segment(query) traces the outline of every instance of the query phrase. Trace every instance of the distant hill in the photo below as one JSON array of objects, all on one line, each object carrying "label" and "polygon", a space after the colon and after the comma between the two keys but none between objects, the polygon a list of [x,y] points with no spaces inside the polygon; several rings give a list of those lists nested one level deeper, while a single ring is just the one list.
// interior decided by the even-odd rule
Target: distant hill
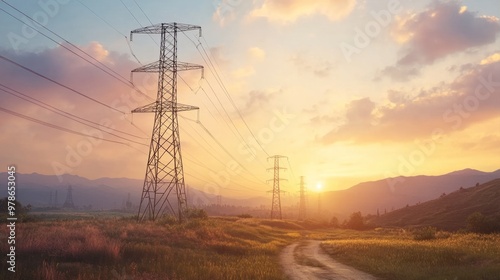
[{"label": "distant hill", "polygon": [[417,205],[407,207],[373,218],[370,222],[380,226],[432,226],[447,230],[456,230],[466,227],[466,218],[471,214],[477,211],[486,216],[493,216],[500,215],[500,178],[477,186],[461,189],[439,198]]},{"label": "distant hill", "polygon": [[[363,215],[370,214],[376,214],[378,209],[381,214],[396,209],[437,198],[443,193],[447,194],[457,190],[461,187],[465,188],[500,178],[500,170],[493,172],[483,172],[471,169],[467,169],[438,176],[423,176],[390,178],[381,180],[361,183],[345,190],[320,193],[321,208],[324,218],[330,218],[334,215],[342,220],[354,211],[361,211]],[[69,184],[73,189],[73,200],[76,206],[92,205],[92,209],[121,209],[130,194],[132,204],[138,206],[144,180],[124,178],[101,178],[93,180],[75,175],[62,175],[60,180],[56,175],[31,174],[17,174],[17,197],[20,202],[39,207],[45,207],[49,206],[51,191],[54,203],[56,190],[59,205],[64,204]],[[241,206],[270,208],[272,198],[257,196],[258,197],[239,198],[222,196],[222,204]],[[188,200],[191,205],[212,204],[217,203],[217,193],[208,193],[198,189],[197,186],[189,186],[187,190]],[[317,193],[310,193],[308,201],[308,213],[311,213],[310,218],[317,214]],[[285,196],[281,198],[284,206],[298,203]],[[7,182],[7,173],[0,173],[0,182]]]},{"label": "distant hill", "polygon": [[[28,174],[17,173],[17,191],[16,198],[25,205],[30,204],[36,207],[49,207],[50,198],[52,192],[52,204],[55,204],[55,197],[57,191],[57,203],[59,208],[64,203],[67,193],[68,186],[72,185],[73,201],[76,206],[80,208],[84,206],[92,205],[92,209],[96,210],[121,209],[127,200],[129,194],[133,205],[138,206],[143,186],[143,180],[124,178],[101,178],[92,180],[79,176],[66,174],[61,176],[61,181],[56,175],[45,175],[36,173]],[[207,193],[192,187],[188,186],[187,190],[188,200],[192,205],[207,204],[217,203],[217,194],[213,194]],[[261,197],[254,197],[246,199],[242,199],[223,197],[223,203],[242,206],[259,206],[263,204],[267,204],[268,199]],[[4,172],[0,174],[0,182],[6,182],[8,174]]]},{"label": "distant hill", "polygon": [[[462,188],[467,188],[490,181],[495,179],[500,178],[500,170],[492,172],[486,172],[470,169],[465,169],[438,176],[422,176],[390,178],[382,180],[360,183],[348,189],[324,193],[321,198],[322,208],[330,210],[332,215],[338,215],[342,220],[351,213],[357,211],[361,211],[363,215],[370,214],[376,214],[378,210],[381,214],[410,205],[420,203],[434,199],[444,193],[448,194]],[[316,203],[314,199],[310,203]]]}]

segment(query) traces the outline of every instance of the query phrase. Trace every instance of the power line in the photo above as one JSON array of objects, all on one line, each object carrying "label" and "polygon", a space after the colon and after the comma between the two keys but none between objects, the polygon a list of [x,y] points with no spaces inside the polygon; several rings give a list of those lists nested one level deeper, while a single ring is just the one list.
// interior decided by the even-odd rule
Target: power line
[{"label": "power line", "polygon": [[[10,92],[10,91],[0,88],[0,90],[21,99],[41,107],[52,112],[67,118],[84,125],[98,130],[104,132],[121,139],[134,143],[141,145],[145,145],[145,144],[117,135],[106,130],[101,128],[99,124],[72,114],[56,108],[43,102],[11,89],[1,84],[0,86],[9,89],[15,92]],[[141,137],[134,135],[118,130],[111,128],[107,129],[115,131],[137,138],[146,139]],[[23,96],[16,95],[16,93],[17,93]]]},{"label": "power line", "polygon": [[93,14],[107,25],[114,30],[119,34],[124,37],[127,44],[130,52],[131,54],[136,60],[139,64],[142,64],[133,51],[127,36],[121,32],[105,19],[104,18],[100,16],[88,6],[79,0],[76,1],[78,2],[87,9]]},{"label": "power line", "polygon": [[102,17],[100,16],[89,7],[81,1],[79,0],[76,1],[80,3],[80,4],[86,8],[97,17],[105,23],[111,28],[121,35],[125,37],[127,37],[126,35],[121,32]]},{"label": "power line", "polygon": [[287,157],[288,164],[291,172],[292,177],[292,181],[295,182],[295,178],[296,178],[294,174],[293,169],[290,162],[289,158]]},{"label": "power line", "polygon": [[81,92],[63,84],[52,79],[31,69],[20,64],[14,61],[7,58],[0,54],[0,59],[2,59],[23,69],[33,74],[45,79],[66,89],[72,92],[92,101],[119,113],[126,114],[126,112],[122,111],[102,102],[85,94],[81,93]]},{"label": "power line", "polygon": [[[40,34],[55,43],[94,66],[120,82],[133,89],[144,96],[150,100],[154,100],[138,89],[129,81],[124,77],[111,68],[106,65],[89,54],[77,46],[67,40],[50,29],[45,26],[41,24],[25,13],[13,6],[5,2],[4,2],[13,9],[32,21],[55,36],[95,61],[98,65],[90,61],[86,58],[77,53],[66,46],[55,40],[39,30],[34,29]],[[1,8],[0,10],[12,17],[23,24],[27,24],[27,23],[8,12]]]},{"label": "power line", "polygon": [[[210,155],[216,160],[224,166],[226,166],[226,164],[219,159],[219,158],[210,151],[214,150],[214,149],[210,143],[195,129],[194,128],[188,121],[187,123],[199,137],[200,138],[208,145],[210,149],[208,149],[201,144],[197,139],[197,138],[193,137],[189,132],[184,129],[183,131],[190,137],[202,148]],[[253,180],[249,178],[244,177],[243,174],[239,175],[244,179],[255,184],[261,184],[261,182],[258,182]],[[192,122],[196,122],[196,121],[180,116],[181,118]],[[251,175],[256,178],[258,178],[254,175]],[[241,164],[237,162],[240,166],[241,166]]]},{"label": "power line", "polygon": [[257,180],[261,180],[259,178],[252,173],[243,165],[223,146],[203,124],[200,120],[197,120],[196,123],[198,123],[200,126],[219,147],[229,156],[240,166],[251,175],[257,179]]},{"label": "power line", "polygon": [[[212,172],[215,174],[219,173],[204,164],[198,161],[198,162],[189,158],[185,158],[192,163],[193,163]],[[258,192],[259,190],[251,188],[235,182],[232,182],[232,184],[237,185],[248,190],[254,191]],[[220,188],[224,188],[226,187],[222,187]]]},{"label": "power line", "polygon": [[136,0],[134,0],[134,2],[140,10],[145,16],[151,25],[153,25],[152,21],[150,19],[141,7]]},{"label": "power line", "polygon": [[[102,138],[92,135],[79,132],[59,126],[46,122],[27,116],[7,109],[0,107],[0,111],[2,111],[11,115],[42,125],[69,133],[86,137],[88,137],[113,143],[125,145],[131,147],[130,144],[123,142],[108,139]],[[143,145],[145,144],[140,144]]]},{"label": "power line", "polygon": [[[268,155],[268,154],[253,133],[244,119],[241,113],[232,99],[222,81],[217,71],[217,70],[212,62],[210,57],[199,40],[197,45],[187,34],[183,33],[195,46],[200,54],[206,65],[208,65],[209,69],[216,79],[216,80],[226,96],[236,110],[255,141],[256,141],[260,148]],[[247,146],[251,146],[244,138],[236,126],[233,120],[227,111],[219,98],[210,82],[206,80],[208,85],[213,93],[221,107],[234,128],[237,134],[240,138]],[[215,106],[210,98],[202,88],[202,90],[212,103],[217,110],[217,106]],[[259,158],[255,157],[261,165],[265,166]],[[199,50],[200,44],[205,55]],[[222,119],[226,122],[226,125],[230,126],[223,117]],[[234,131],[229,127],[232,132],[234,135]],[[223,115],[218,111],[221,116]]]},{"label": "power line", "polygon": [[[129,13],[134,19],[141,27],[144,27],[140,22],[135,16],[129,8],[123,1],[124,0],[120,0],[120,1],[125,8],[126,8]],[[148,35],[153,42],[158,46],[160,45],[156,42],[156,40],[150,35],[152,34],[148,34]]]},{"label": "power line", "polygon": [[[243,122],[250,133],[264,153],[268,156],[270,156],[269,155],[262,145],[260,143],[247,123],[243,117],[242,113],[236,105],[234,101],[228,91],[216,69],[211,59],[206,50],[201,42],[200,42],[199,46],[200,45],[208,59],[211,65],[215,72],[215,75],[216,79],[223,90],[223,91],[230,102],[234,108],[237,112],[240,118]],[[208,44],[206,41],[204,37],[203,38],[203,39],[208,48]]]}]

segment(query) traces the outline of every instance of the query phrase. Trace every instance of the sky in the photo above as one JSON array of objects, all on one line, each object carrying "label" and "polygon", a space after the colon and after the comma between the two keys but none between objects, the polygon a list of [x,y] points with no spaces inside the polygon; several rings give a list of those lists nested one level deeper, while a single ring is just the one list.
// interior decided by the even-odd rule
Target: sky
[{"label": "sky", "polygon": [[[158,77],[154,74],[130,73],[137,67],[158,60],[160,35],[135,34],[130,42],[130,31],[153,24],[176,22],[201,26],[203,32],[190,31],[178,33],[178,60],[203,65],[205,69],[181,72],[178,80],[178,102],[199,107],[199,111],[183,112],[179,120],[186,185],[211,193],[234,196],[265,195],[273,186],[265,180],[273,178],[271,155],[288,156],[281,161],[282,189],[296,195],[300,176],[304,176],[307,187],[314,188],[319,183],[327,190],[345,189],[359,182],[399,176],[437,175],[467,168],[489,171],[499,170],[500,130],[500,4],[493,0],[458,1],[360,0],[286,0],[142,1],[130,0],[88,1],[68,0],[6,1],[0,2],[0,144],[2,166],[16,164],[19,173],[73,174],[89,178],[112,177],[144,178],[154,114],[130,114],[131,110],[149,103],[156,98]],[[77,121],[65,117],[69,112]]]}]

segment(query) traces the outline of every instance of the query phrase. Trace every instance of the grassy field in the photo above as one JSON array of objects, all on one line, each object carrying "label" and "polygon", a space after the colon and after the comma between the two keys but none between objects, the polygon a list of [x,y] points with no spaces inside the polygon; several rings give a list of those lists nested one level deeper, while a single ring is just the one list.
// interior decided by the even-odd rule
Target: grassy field
[{"label": "grassy field", "polygon": [[341,230],[337,231],[322,235],[329,240],[322,242],[321,246],[334,258],[341,262],[359,269],[384,279],[458,279],[500,279],[500,235],[456,234],[438,232],[435,239],[418,241],[414,239],[412,234],[399,231],[370,231],[364,232]]},{"label": "grassy field", "polygon": [[[33,222],[18,223],[16,230],[16,274],[8,272],[6,262],[1,263],[0,279],[174,279],[284,279],[282,271],[278,264],[278,254],[283,247],[299,239],[301,235],[297,230],[301,228],[297,224],[275,221],[262,221],[253,219],[221,218],[212,218],[205,220],[193,220],[181,225],[166,221],[157,223],[137,223],[131,218],[102,218],[96,219],[72,217],[65,220],[45,220]],[[7,236],[6,226],[2,226],[0,232],[1,236]],[[1,243],[2,252],[6,252],[7,241]]]},{"label": "grassy field", "polygon": [[[298,249],[306,243],[300,242],[307,239],[323,239],[322,247],[337,260],[384,279],[500,279],[500,235],[488,235],[437,233],[434,240],[416,241],[411,233],[401,230],[388,230],[357,231],[338,229],[327,229],[324,224],[310,222],[299,222],[237,218],[233,217],[215,217],[207,219],[193,219],[184,224],[177,224],[168,219],[157,222],[138,223],[131,217],[121,217],[115,213],[72,214],[57,213],[38,217],[29,222],[19,222],[16,227],[16,273],[7,272],[7,262],[0,263],[0,279],[107,279],[285,279],[284,273],[279,264],[278,256],[283,247],[294,242],[299,242],[294,254],[296,261],[304,265],[322,267],[321,263],[300,254]],[[2,256],[7,250],[7,227],[1,224],[0,231]]]}]

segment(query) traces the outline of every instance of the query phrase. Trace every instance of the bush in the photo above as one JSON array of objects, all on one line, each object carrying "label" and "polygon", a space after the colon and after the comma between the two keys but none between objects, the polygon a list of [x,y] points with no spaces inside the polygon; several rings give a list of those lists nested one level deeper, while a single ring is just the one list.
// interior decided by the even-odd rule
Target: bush
[{"label": "bush", "polygon": [[346,226],[346,228],[357,230],[363,230],[364,228],[364,223],[363,218],[361,212],[355,212],[351,214],[349,221],[348,220],[345,226]]},{"label": "bush", "polygon": [[208,219],[208,215],[206,211],[203,209],[198,209],[192,208],[187,211],[187,215],[188,219]]},{"label": "bush", "polygon": [[423,240],[431,240],[436,238],[437,229],[433,227],[430,226],[422,228],[418,229],[416,229],[413,233],[413,239],[418,241]]},{"label": "bush", "polygon": [[157,221],[158,224],[161,225],[174,225],[178,223],[177,219],[174,216],[166,214],[166,215],[161,216]]},{"label": "bush", "polygon": [[488,217],[479,212],[476,212],[468,216],[467,221],[467,230],[471,232],[478,233],[482,233],[486,234],[500,231],[500,227],[498,222],[494,219],[492,217]]},{"label": "bush", "polygon": [[241,214],[236,216],[239,218],[252,218],[252,215],[248,214]]}]

